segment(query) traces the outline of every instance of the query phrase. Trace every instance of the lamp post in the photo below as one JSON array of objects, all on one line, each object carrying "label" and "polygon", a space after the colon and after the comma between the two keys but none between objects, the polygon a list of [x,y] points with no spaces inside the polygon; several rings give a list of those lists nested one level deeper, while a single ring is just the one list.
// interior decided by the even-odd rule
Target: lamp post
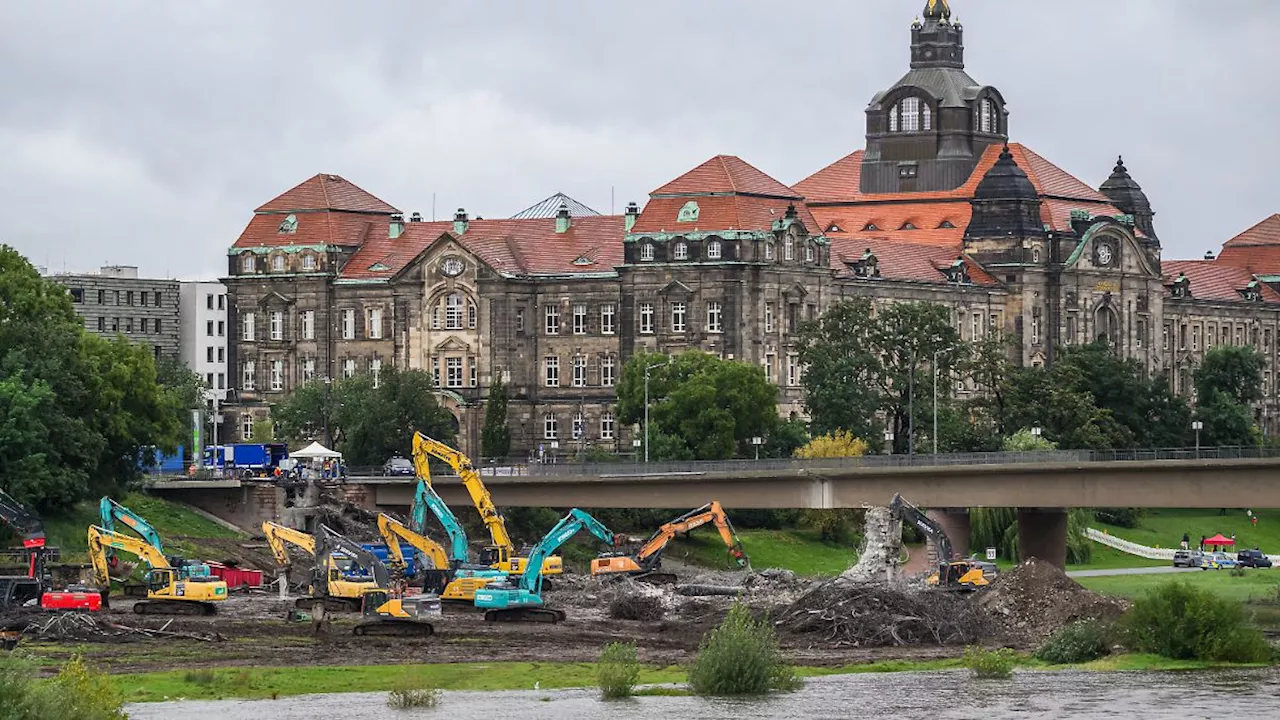
[{"label": "lamp post", "polygon": [[332,445],[329,421],[329,399],[332,380],[328,375],[324,379],[323,410],[322,408],[323,415],[325,447],[331,449]]},{"label": "lamp post", "polygon": [[1201,432],[1203,428],[1203,422],[1198,420],[1192,422],[1192,428],[1195,432],[1195,456],[1198,460],[1200,456]]},{"label": "lamp post", "polygon": [[1042,435],[1042,430],[1039,426],[1031,427],[1031,435],[1037,439],[1040,439]]},{"label": "lamp post", "polygon": [[916,365],[917,355],[916,349],[913,346],[911,356],[911,362],[909,370],[909,398],[908,421],[908,455],[914,455],[914,373]]},{"label": "lamp post", "polygon": [[654,369],[669,365],[671,361],[666,361],[646,366],[644,373],[644,461],[647,465],[649,461],[649,391],[650,371]]},{"label": "lamp post", "polygon": [[764,439],[758,436],[752,437],[752,443],[755,447],[755,460],[758,461],[759,459],[760,446],[764,444]]},{"label": "lamp post", "polygon": [[938,368],[938,358],[940,354],[954,350],[953,346],[934,351],[933,358],[933,448],[933,455],[938,455],[938,379],[939,375]]},{"label": "lamp post", "polygon": [[894,435],[891,429],[884,432],[884,438],[886,445],[885,455],[892,454]]}]

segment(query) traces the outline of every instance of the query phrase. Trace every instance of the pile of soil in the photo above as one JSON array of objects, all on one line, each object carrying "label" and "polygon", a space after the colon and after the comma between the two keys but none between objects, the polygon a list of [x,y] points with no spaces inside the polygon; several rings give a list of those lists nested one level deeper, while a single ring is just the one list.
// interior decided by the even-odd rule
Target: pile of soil
[{"label": "pile of soil", "polygon": [[973,643],[989,635],[992,627],[986,612],[967,598],[951,593],[936,591],[922,592],[896,589],[884,584],[866,584],[842,578],[813,587],[800,596],[781,614],[777,624],[792,635],[809,637],[812,643],[822,643],[830,647],[856,647],[860,648],[915,645],[961,645]]},{"label": "pile of soil", "polygon": [[1104,596],[1088,590],[1070,578],[1062,570],[1033,558],[998,576],[977,600],[979,605],[1001,626],[1005,635],[1011,639],[1037,642],[1063,626],[1078,620],[1114,620],[1128,609],[1128,603],[1120,599]]}]

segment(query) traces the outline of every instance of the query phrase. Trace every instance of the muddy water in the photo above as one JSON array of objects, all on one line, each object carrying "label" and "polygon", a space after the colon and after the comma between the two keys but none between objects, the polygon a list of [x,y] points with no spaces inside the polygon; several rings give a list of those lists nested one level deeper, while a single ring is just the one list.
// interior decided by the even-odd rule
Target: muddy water
[{"label": "muddy water", "polygon": [[799,693],[762,700],[705,699],[685,697],[649,697],[605,703],[591,690],[524,691],[486,693],[446,692],[436,709],[397,711],[385,707],[385,693],[321,695],[266,701],[191,701],[130,705],[130,718],[145,720],[184,717],[226,720],[315,720],[360,718],[374,720],[444,717],[454,720],[491,720],[498,717],[525,720],[652,720],[659,718],[820,720],[828,718],[876,718],[954,720],[975,718],[1149,720],[1172,720],[1280,717],[1280,668],[1186,673],[1135,673],[1021,672],[1006,681],[972,681],[966,672],[871,674],[811,679]]}]

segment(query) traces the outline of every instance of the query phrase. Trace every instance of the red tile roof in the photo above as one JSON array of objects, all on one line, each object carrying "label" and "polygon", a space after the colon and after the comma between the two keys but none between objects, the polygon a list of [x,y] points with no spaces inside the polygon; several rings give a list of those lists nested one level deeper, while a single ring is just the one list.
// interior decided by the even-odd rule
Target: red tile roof
[{"label": "red tile roof", "polygon": [[1280,246],[1280,214],[1273,214],[1225,243],[1224,247],[1249,246]]},{"label": "red tile roof", "polygon": [[[452,238],[498,272],[514,275],[567,275],[609,272],[622,263],[622,240],[624,233],[624,218],[620,216],[595,216],[573,219],[570,229],[564,233],[556,233],[556,218],[472,220],[464,234],[454,235],[452,221],[406,223],[404,234],[392,240],[385,230],[371,235],[364,245],[346,264],[339,274],[342,279],[367,280],[387,279],[404,269],[409,263],[442,237]],[[574,264],[580,257],[592,260],[592,264]],[[371,269],[380,264],[387,269]]]},{"label": "red tile roof", "polygon": [[652,192],[651,197],[679,195],[698,195],[716,193],[732,193],[783,198],[802,199],[800,194],[736,156],[718,155]]},{"label": "red tile roof", "polygon": [[[729,230],[745,230],[770,231],[774,221],[783,219],[789,206],[795,205],[798,218],[812,234],[819,234],[823,230],[804,202],[798,200],[735,195],[717,195],[693,197],[655,197],[648,202],[637,220],[632,233],[648,233],[667,232],[674,233],[713,232]],[[697,221],[681,223],[677,220],[680,210],[691,200],[698,202],[699,214]]]},{"label": "red tile roof", "polygon": [[[853,277],[853,272],[847,264],[862,258],[868,248],[876,257],[882,279],[934,283],[946,282],[944,270],[952,265],[961,255],[956,248],[912,243],[881,237],[864,237],[831,236],[831,265],[840,277]],[[965,258],[970,278],[975,285],[986,286],[998,286],[999,282],[970,258]]]},{"label": "red tile roof", "polygon": [[313,210],[332,210],[365,213],[397,213],[397,209],[337,175],[320,173],[305,181],[256,209],[257,213],[284,213]]},{"label": "red tile roof", "polygon": [[301,212],[296,215],[297,225],[294,233],[280,233],[279,229],[285,216],[280,214],[255,214],[234,244],[233,248],[248,248],[309,245],[315,246],[332,245],[357,246],[367,237],[387,233],[388,217],[340,212],[323,211],[319,212]]},{"label": "red tile roof", "polygon": [[1275,214],[1263,220],[1225,243],[1218,258],[1218,262],[1246,269],[1255,273],[1269,275],[1280,275],[1280,214]]},{"label": "red tile roof", "polygon": [[[1218,261],[1200,260],[1162,261],[1162,269],[1165,284],[1171,284],[1184,272],[1189,279],[1191,294],[1194,299],[1239,302],[1243,300],[1240,291],[1246,288],[1254,278],[1253,274],[1245,269],[1224,264]],[[1280,303],[1280,294],[1264,283],[1259,283],[1264,301],[1270,303]]]}]

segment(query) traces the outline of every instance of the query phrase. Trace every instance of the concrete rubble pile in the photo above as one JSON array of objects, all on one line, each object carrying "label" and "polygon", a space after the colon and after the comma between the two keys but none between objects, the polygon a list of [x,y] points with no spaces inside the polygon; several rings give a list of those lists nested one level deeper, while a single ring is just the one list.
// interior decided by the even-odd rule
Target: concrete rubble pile
[{"label": "concrete rubble pile", "polygon": [[840,575],[841,579],[856,583],[887,583],[896,581],[899,575],[899,565],[902,548],[902,533],[901,522],[893,518],[890,509],[886,507],[871,507],[866,510],[864,524],[865,543],[857,563]]},{"label": "concrete rubble pile", "polygon": [[1112,620],[1120,616],[1129,605],[1121,599],[1104,596],[1086,589],[1067,576],[1063,570],[1033,558],[1000,575],[976,600],[978,604],[1000,624],[1012,640],[1037,641],[1047,636],[1059,628],[1074,621],[1090,619]]}]

